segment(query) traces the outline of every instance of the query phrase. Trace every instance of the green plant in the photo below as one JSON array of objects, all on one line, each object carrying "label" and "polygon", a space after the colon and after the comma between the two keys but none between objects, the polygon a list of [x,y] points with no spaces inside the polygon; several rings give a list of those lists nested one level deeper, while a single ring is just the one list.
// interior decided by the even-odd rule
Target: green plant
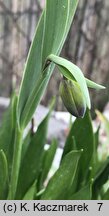
[{"label": "green plant", "polygon": [[[0,132],[0,166],[1,170],[0,183],[0,199],[72,199],[86,196],[85,198],[90,199],[99,195],[98,190],[101,191],[101,188],[107,179],[108,160],[105,165],[104,163],[101,171],[96,175],[97,171],[95,168],[95,159],[97,159],[96,150],[96,145],[94,141],[94,135],[92,129],[89,111],[87,110],[91,108],[88,87],[99,89],[105,88],[85,78],[81,70],[74,64],[58,56],[66,39],[76,8],[79,0],[68,1],[64,0],[46,0],[46,5],[41,17],[31,46],[25,67],[19,94],[19,96],[13,95],[9,108],[4,118]],[[49,149],[45,152],[44,148],[46,141],[47,127],[53,105],[51,105],[49,113],[41,123],[34,135],[30,130],[24,139],[24,131],[28,123],[30,122],[36,108],[39,103],[53,71],[55,64],[58,67],[59,71],[67,82],[72,82],[71,90],[68,90],[68,97],[71,97],[70,111],[78,117],[85,117],[82,119],[77,119],[73,125],[66,142],[60,166],[58,170],[51,179],[46,187],[43,186],[46,179],[56,151],[57,145],[56,141],[53,142]],[[82,105],[83,113],[81,114],[79,107],[81,104],[80,100],[85,102]],[[91,196],[91,187],[93,191],[97,191],[95,195]],[[65,99],[64,88],[61,93]],[[72,93],[74,87],[76,98]],[[65,105],[70,102],[63,101]],[[101,180],[103,174],[103,181],[99,180],[99,176]],[[93,183],[91,182],[94,177]]]}]

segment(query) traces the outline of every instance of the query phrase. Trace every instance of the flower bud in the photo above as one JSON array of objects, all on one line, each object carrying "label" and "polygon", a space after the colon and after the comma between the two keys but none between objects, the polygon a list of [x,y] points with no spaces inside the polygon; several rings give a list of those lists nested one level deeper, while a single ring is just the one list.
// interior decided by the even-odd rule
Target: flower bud
[{"label": "flower bud", "polygon": [[75,81],[66,80],[65,78],[65,80],[63,79],[60,84],[59,91],[63,102],[65,106],[69,113],[70,113],[76,117],[83,117],[85,113],[86,109],[86,102],[83,94],[78,83]]}]

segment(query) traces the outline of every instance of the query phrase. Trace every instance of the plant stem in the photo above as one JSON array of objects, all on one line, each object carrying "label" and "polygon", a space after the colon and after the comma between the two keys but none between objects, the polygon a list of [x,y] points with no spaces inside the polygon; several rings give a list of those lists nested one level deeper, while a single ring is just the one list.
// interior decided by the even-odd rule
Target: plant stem
[{"label": "plant stem", "polygon": [[8,197],[8,199],[13,200],[11,199],[15,199],[15,195],[17,187],[18,178],[20,165],[21,158],[22,142],[22,135],[23,135],[22,131],[19,130],[18,126],[16,126],[15,138],[14,149],[13,157],[12,168],[11,176],[10,185]]}]

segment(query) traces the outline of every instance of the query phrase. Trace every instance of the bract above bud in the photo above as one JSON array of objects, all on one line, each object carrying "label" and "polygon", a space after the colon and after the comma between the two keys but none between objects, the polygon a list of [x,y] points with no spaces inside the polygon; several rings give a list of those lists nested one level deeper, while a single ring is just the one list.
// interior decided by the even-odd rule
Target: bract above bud
[{"label": "bract above bud", "polygon": [[60,95],[65,106],[69,113],[70,113],[76,117],[84,117],[84,116],[86,109],[86,102],[83,94],[78,83],[75,81],[66,80],[65,78],[65,80],[63,79],[60,84],[59,90],[60,94]]}]

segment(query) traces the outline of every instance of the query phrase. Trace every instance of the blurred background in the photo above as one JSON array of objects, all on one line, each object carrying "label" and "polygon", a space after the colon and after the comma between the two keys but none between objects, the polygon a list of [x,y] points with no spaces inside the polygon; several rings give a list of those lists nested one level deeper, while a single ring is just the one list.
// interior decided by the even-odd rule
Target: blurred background
[{"label": "blurred background", "polygon": [[[108,101],[109,97],[109,30],[109,0],[80,0],[78,8],[72,25],[67,39],[61,54],[63,56],[75,63],[81,68],[85,76],[90,79],[106,86],[106,90],[98,92],[94,90],[91,91],[92,111],[96,108],[102,112]],[[10,97],[12,92],[15,87],[18,91],[21,79],[26,57],[27,57],[28,52],[38,20],[44,6],[46,0],[1,0],[0,3],[0,97]],[[46,106],[52,95],[57,95],[56,110],[61,111],[65,109],[60,98],[58,94],[58,90],[60,79],[59,75],[57,72],[53,74],[46,92],[42,100],[42,104]]]}]

